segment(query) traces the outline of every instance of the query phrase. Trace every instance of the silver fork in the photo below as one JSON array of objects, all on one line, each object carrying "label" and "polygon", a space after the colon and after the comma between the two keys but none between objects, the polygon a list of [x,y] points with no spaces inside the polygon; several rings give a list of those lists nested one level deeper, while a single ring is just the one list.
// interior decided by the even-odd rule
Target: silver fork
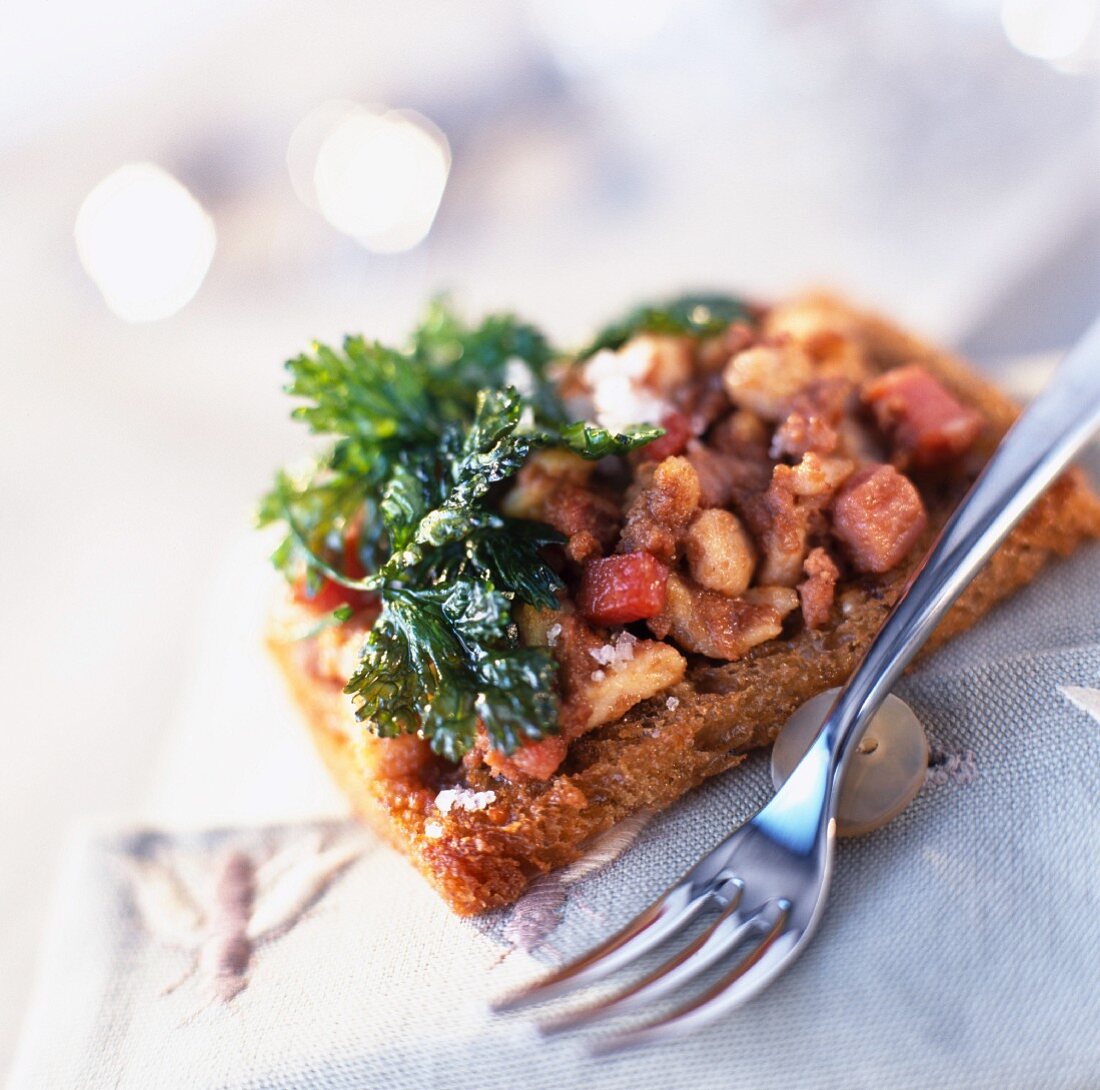
[{"label": "silver fork", "polygon": [[685,1002],[653,1020],[594,1042],[593,1051],[602,1052],[682,1036],[737,1008],[775,979],[808,943],[823,913],[833,865],[837,798],[845,767],[863,732],[898,678],[956,599],[1019,520],[1100,427],[1100,319],[1065,359],[1048,388],[1013,426],[965,498],[949,520],[826,717],[811,747],[778,792],[758,813],[697,862],[654,903],[610,939],[572,963],[493,1004],[500,1012],[553,998],[605,978],[684,930],[705,907],[718,908],[718,915],[700,934],[658,967],[609,997],[540,1025],[544,1033],[585,1026],[598,1018],[636,1011],[688,983],[739,947],[742,951],[717,980]]}]

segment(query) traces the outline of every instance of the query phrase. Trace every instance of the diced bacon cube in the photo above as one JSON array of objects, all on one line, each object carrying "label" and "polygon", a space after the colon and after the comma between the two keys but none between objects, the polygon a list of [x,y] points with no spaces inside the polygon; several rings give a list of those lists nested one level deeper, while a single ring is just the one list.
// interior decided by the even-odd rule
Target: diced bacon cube
[{"label": "diced bacon cube", "polygon": [[666,458],[683,453],[693,434],[689,418],[683,413],[674,410],[661,417],[659,424],[665,430],[665,434],[640,449],[638,454],[642,460],[662,461]]},{"label": "diced bacon cube", "polygon": [[577,600],[580,611],[592,622],[601,625],[620,625],[656,616],[664,608],[668,568],[648,553],[634,552],[590,561],[584,568]]},{"label": "diced bacon cube", "polygon": [[892,369],[864,386],[863,397],[872,409],[880,426],[892,436],[899,464],[930,467],[950,462],[968,450],[982,430],[982,418],[978,412],[960,403],[937,378],[916,364]]},{"label": "diced bacon cube", "polygon": [[908,555],[926,527],[927,517],[921,497],[910,480],[891,465],[873,465],[861,469],[851,476],[836,497],[833,507],[833,534],[844,547],[854,566],[861,572],[883,573],[895,567]]}]

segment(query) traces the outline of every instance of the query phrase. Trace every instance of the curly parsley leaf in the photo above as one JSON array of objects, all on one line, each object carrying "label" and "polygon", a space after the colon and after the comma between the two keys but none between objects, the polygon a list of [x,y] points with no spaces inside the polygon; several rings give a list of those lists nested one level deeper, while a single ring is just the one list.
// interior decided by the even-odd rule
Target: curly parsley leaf
[{"label": "curly parsley leaf", "polygon": [[421,520],[414,534],[417,544],[438,547],[465,538],[484,520],[486,513],[481,503],[492,486],[513,476],[523,464],[532,449],[534,435],[516,432],[524,407],[523,400],[515,390],[508,388],[498,391],[481,391],[474,418],[461,444],[459,455],[451,465],[449,486],[439,505]]},{"label": "curly parsley leaf", "polygon": [[564,537],[547,525],[534,521],[496,516],[492,525],[473,536],[469,544],[472,561],[480,569],[495,572],[501,586],[508,587],[515,597],[538,608],[552,609],[558,606],[557,591],[563,586],[560,577],[542,560],[542,552],[547,546],[564,544]]},{"label": "curly parsley leaf", "polygon": [[644,332],[702,337],[719,333],[735,321],[751,322],[753,318],[750,308],[742,300],[723,294],[695,293],[680,296],[661,303],[642,305],[630,311],[622,318],[606,326],[579,354],[579,358],[584,359],[603,349],[617,349],[636,334]]},{"label": "curly parsley leaf", "polygon": [[[474,744],[480,723],[493,747],[506,752],[557,730],[556,662],[546,649],[523,647],[511,614],[516,601],[552,608],[562,583],[542,552],[563,539],[547,525],[503,517],[494,506],[495,487],[515,475],[535,448],[562,447],[591,459],[629,452],[663,433],[643,425],[618,434],[585,422],[570,424],[547,373],[555,354],[539,331],[509,316],[494,316],[472,329],[437,302],[404,352],[351,336],[339,350],[320,345],[288,362],[290,394],[303,400],[292,415],[334,442],[309,471],[297,477],[281,472],[259,508],[260,525],[281,523],[287,532],[272,559],[287,576],[317,588],[325,580],[377,594],[381,608],[365,643],[359,667],[347,685],[360,719],[381,736],[418,732],[445,758],[457,761]],[[349,543],[354,543],[354,568],[349,566]]]},{"label": "curly parsley leaf", "polygon": [[341,352],[321,344],[314,344],[311,352],[302,354],[286,363],[292,379],[286,388],[288,393],[307,402],[293,409],[292,418],[305,422],[313,433],[341,436],[369,445],[393,446],[396,441],[415,442],[429,438],[433,432],[431,417],[434,407],[423,380],[407,364],[406,358],[400,353],[359,337],[347,337]]},{"label": "curly parsley leaf", "polygon": [[[365,510],[359,547],[362,568],[376,570],[387,547],[378,511],[393,477],[402,475],[402,461],[411,454],[419,472],[424,472],[424,451],[434,451],[444,460],[453,453],[441,448],[448,431],[468,425],[475,415],[480,389],[502,387],[507,371],[523,371],[533,392],[525,398],[537,424],[558,427],[565,414],[546,372],[556,353],[536,329],[509,315],[496,315],[471,328],[441,301],[436,302],[404,351],[348,336],[339,349],[319,344],[286,362],[289,380],[285,391],[302,402],[291,413],[314,433],[334,438],[333,444],[305,474],[281,474],[260,505],[258,524],[285,523],[288,532],[274,553],[274,564],[293,581],[303,572],[314,589],[323,576],[353,586],[359,582],[344,575],[341,548],[357,507]],[[395,492],[391,502],[402,502]]]},{"label": "curly parsley leaf", "polygon": [[554,443],[565,447],[587,459],[592,460],[615,454],[622,455],[642,446],[665,434],[663,428],[642,424],[632,426],[625,432],[613,432],[604,427],[581,421],[566,426],[553,439]]},{"label": "curly parsley leaf", "polygon": [[[356,585],[340,569],[340,550],[333,545],[343,542],[355,521],[361,518],[365,529],[375,525],[370,516],[374,505],[371,495],[371,482],[367,477],[333,471],[329,458],[320,460],[308,473],[295,476],[283,471],[278,471],[273,487],[261,501],[257,515],[258,527],[282,524],[287,532],[272,554],[273,564],[290,578],[304,577],[310,593],[314,593],[324,577],[350,585]],[[378,559],[380,546],[377,533],[367,533],[360,542],[360,556],[365,568],[374,567]]]},{"label": "curly parsley leaf", "polygon": [[413,337],[413,354],[430,372],[437,389],[442,395],[472,410],[479,390],[513,386],[525,397],[540,423],[563,424],[567,418],[549,373],[557,353],[537,328],[509,314],[490,315],[476,329],[466,326],[442,297],[433,301]]},{"label": "curly parsley leaf", "polygon": [[557,702],[554,689],[556,663],[546,649],[523,647],[510,617],[512,595],[503,593],[483,574],[482,578],[457,580],[450,585],[422,590],[392,587],[382,612],[369,633],[360,666],[345,688],[356,702],[357,715],[383,738],[414,731],[429,739],[434,751],[455,762],[475,743],[478,723],[484,723],[492,747],[511,753],[527,738],[537,739],[557,731]]}]

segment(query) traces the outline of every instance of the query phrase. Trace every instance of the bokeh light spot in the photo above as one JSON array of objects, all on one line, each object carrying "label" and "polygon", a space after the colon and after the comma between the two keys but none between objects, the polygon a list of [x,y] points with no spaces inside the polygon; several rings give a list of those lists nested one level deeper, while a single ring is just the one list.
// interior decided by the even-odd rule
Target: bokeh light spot
[{"label": "bokeh light spot", "polygon": [[113,312],[129,322],[160,320],[177,312],[195,295],[209,268],[217,241],[212,219],[186,188],[168,172],[153,163],[131,163],[119,168],[96,185],[83,201],[77,216],[74,231],[79,260]]},{"label": "bokeh light spot", "polygon": [[1011,44],[1022,53],[1042,60],[1055,61],[1070,57],[1084,47],[1088,40],[1096,15],[1096,0],[1004,0],[1001,9],[1001,20],[1004,31]]},{"label": "bokeh light spot", "polygon": [[349,103],[327,103],[306,117],[294,132],[288,152],[288,166],[295,189],[306,204],[317,209],[331,225],[369,249],[380,254],[410,250],[427,236],[438,210],[450,170],[450,151],[445,137],[429,120],[414,112],[398,110],[376,111]]}]

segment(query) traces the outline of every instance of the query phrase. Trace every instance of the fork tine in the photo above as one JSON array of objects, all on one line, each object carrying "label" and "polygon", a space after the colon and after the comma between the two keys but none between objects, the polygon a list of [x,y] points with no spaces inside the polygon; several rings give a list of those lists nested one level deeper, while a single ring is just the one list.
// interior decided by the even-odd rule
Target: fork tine
[{"label": "fork tine", "polygon": [[759,923],[757,913],[745,919],[737,912],[744,886],[739,882],[733,883],[732,899],[720,915],[702,933],[680,952],[626,988],[598,1002],[538,1024],[539,1032],[548,1035],[580,1027],[611,1014],[619,1014],[666,994],[704,970],[735,945]]},{"label": "fork tine", "polygon": [[599,980],[631,962],[663,941],[692,919],[710,898],[711,889],[700,887],[688,878],[674,886],[612,937],[576,960],[535,982],[492,1003],[490,1008],[499,1013],[514,1010],[526,1005],[550,999],[578,986]]},{"label": "fork tine", "polygon": [[633,1047],[681,1036],[740,1006],[768,984],[788,964],[798,947],[777,943],[785,932],[790,913],[790,903],[781,899],[776,903],[777,915],[759,942],[736,965],[708,990],[653,1022],[593,1042],[590,1048],[594,1055],[604,1055]]}]

